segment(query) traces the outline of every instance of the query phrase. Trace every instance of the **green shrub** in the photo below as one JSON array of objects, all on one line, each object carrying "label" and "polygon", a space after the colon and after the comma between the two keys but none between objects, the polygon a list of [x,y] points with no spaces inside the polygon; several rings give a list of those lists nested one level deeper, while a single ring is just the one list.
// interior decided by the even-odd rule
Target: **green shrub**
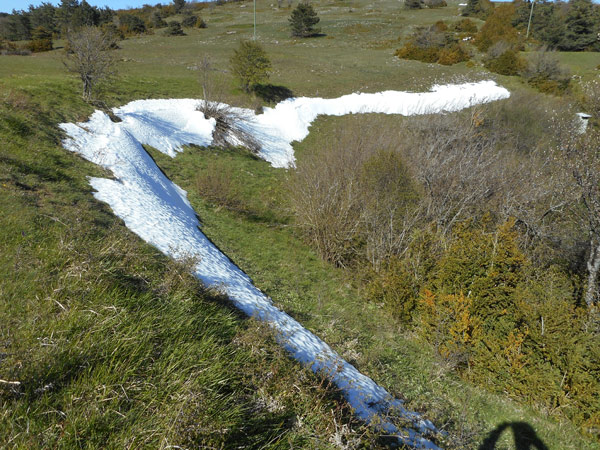
[{"label": "green shrub", "polygon": [[202,18],[203,17],[198,17],[196,22],[195,25],[196,28],[207,28],[207,24],[206,23]]},{"label": "green shrub", "polygon": [[32,40],[25,45],[27,49],[34,53],[41,52],[49,51],[53,49],[52,37],[52,33],[45,28],[40,26],[34,29],[31,33]]},{"label": "green shrub", "polygon": [[423,6],[423,1],[421,0],[404,0],[404,8],[407,9],[421,9]]},{"label": "green shrub", "polygon": [[458,42],[452,33],[446,32],[448,28],[444,21],[439,21],[430,27],[421,27],[416,30],[406,44],[395,52],[395,56],[404,59],[409,59],[429,63],[437,63],[445,65],[450,65],[470,59],[470,54],[462,44]]},{"label": "green shrub", "polygon": [[425,48],[419,47],[412,42],[408,42],[400,49],[396,50],[395,55],[396,56],[402,59],[417,60],[423,62],[430,63],[434,63],[438,61],[440,49],[433,47],[429,47]]},{"label": "green shrub", "polygon": [[249,92],[255,86],[265,81],[269,78],[269,72],[271,68],[271,63],[266,53],[260,44],[254,41],[241,41],[230,60],[231,70],[240,83],[244,91]]},{"label": "green shrub", "polygon": [[161,12],[155,10],[151,16],[150,21],[151,25],[155,28],[163,28],[167,26],[168,26],[168,24],[163,18]]},{"label": "green shrub", "polygon": [[525,63],[523,60],[515,50],[509,48],[496,57],[487,58],[485,62],[485,67],[492,72],[503,75],[512,76],[518,75],[523,70]]},{"label": "green shrub", "polygon": [[455,23],[451,27],[452,31],[460,33],[464,33],[469,35],[473,35],[477,33],[478,29],[476,25],[470,18],[465,18]]},{"label": "green shrub", "polygon": [[198,18],[196,15],[189,14],[184,16],[181,22],[181,26],[184,27],[188,27],[188,28],[196,26],[196,25]]},{"label": "green shrub", "polygon": [[141,18],[136,15],[130,14],[121,14],[119,17],[119,29],[126,35],[134,35],[141,34],[146,32],[146,26],[144,22]]},{"label": "green shrub", "polygon": [[44,52],[52,50],[53,46],[51,39],[37,39],[30,41],[26,44],[26,48],[33,53]]},{"label": "green shrub", "polygon": [[466,48],[462,45],[458,44],[454,44],[450,46],[443,48],[439,52],[437,63],[444,65],[453,65],[470,59],[470,54]]},{"label": "green shrub", "polygon": [[171,21],[165,33],[168,36],[181,36],[185,35],[182,28],[180,23],[176,21]]}]

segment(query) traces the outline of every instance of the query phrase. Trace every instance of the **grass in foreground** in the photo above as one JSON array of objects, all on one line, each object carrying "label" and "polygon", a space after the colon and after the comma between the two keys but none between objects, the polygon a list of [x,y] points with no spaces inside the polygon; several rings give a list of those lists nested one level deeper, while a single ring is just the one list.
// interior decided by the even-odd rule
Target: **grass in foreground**
[{"label": "grass in foreground", "polygon": [[0,382],[0,445],[4,448],[92,447],[171,447],[327,448],[351,440],[377,443],[376,437],[356,421],[335,389],[288,358],[274,341],[269,330],[235,312],[223,298],[205,289],[188,273],[189,263],[171,261],[136,238],[107,208],[93,199],[85,177],[109,175],[61,148],[56,123],[86,113],[65,85],[53,85],[44,98],[36,92],[35,98],[18,89],[4,90],[0,99],[0,200],[3,209],[0,218],[0,379],[17,383]]}]

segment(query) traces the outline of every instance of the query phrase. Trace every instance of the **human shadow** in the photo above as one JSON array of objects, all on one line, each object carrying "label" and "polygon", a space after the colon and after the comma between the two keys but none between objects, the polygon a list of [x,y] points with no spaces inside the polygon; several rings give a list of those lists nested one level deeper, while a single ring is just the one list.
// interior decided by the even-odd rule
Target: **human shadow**
[{"label": "human shadow", "polygon": [[288,88],[284,86],[275,85],[271,84],[259,84],[254,87],[254,93],[263,100],[267,102],[273,102],[277,103],[293,96],[293,92]]},{"label": "human shadow", "polygon": [[490,432],[486,438],[479,447],[478,450],[494,450],[499,439],[504,431],[510,428],[513,432],[514,442],[516,450],[548,450],[548,447],[544,443],[537,435],[534,429],[528,423],[522,422],[504,422]]}]

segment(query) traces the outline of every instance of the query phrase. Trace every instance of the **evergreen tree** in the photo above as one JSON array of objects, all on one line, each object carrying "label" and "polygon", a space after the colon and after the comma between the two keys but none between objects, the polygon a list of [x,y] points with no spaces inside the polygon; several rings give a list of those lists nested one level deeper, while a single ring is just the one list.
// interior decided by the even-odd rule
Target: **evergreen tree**
[{"label": "evergreen tree", "polygon": [[37,28],[42,27],[51,32],[55,31],[55,15],[56,9],[51,3],[43,2],[40,6],[36,7],[32,5],[29,6],[29,16],[32,30]]},{"label": "evergreen tree", "polygon": [[258,84],[268,79],[271,66],[270,61],[263,48],[256,41],[241,41],[238,49],[234,50],[234,55],[230,58],[231,69],[233,73],[238,79],[244,91],[248,92]]},{"label": "evergreen tree", "polygon": [[596,21],[596,16],[593,5],[591,0],[571,0],[565,19],[565,33],[563,38],[559,45],[559,50],[572,51],[579,51],[591,48],[597,39],[598,25]]},{"label": "evergreen tree", "polygon": [[30,21],[28,15],[25,11],[19,11],[13,10],[11,15],[8,16],[6,23],[6,39],[11,41],[26,40],[30,39]]},{"label": "evergreen tree", "polygon": [[185,35],[182,28],[180,23],[176,21],[171,21],[168,26],[166,33],[166,35],[171,36],[181,36]]},{"label": "evergreen tree", "polygon": [[309,37],[316,34],[321,30],[313,28],[320,20],[311,4],[305,2],[300,2],[292,12],[291,16],[289,19],[290,25],[292,29],[292,36],[297,37]]}]

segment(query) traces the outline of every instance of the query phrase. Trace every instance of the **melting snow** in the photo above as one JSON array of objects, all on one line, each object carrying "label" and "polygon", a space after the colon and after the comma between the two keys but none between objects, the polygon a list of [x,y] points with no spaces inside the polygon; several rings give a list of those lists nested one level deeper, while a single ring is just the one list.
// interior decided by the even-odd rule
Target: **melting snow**
[{"label": "melting snow", "polygon": [[[135,101],[113,111],[123,122],[113,123],[104,112],[96,111],[85,124],[60,124],[69,137],[63,142],[66,148],[111,171],[115,179],[89,178],[97,199],[108,204],[131,230],[169,256],[176,258],[192,256],[198,260],[194,274],[207,285],[221,287],[234,304],[248,315],[264,320],[276,329],[279,341],[296,359],[314,370],[327,374],[340,389],[360,417],[368,422],[375,420],[385,432],[398,435],[403,442],[421,448],[438,448],[424,436],[437,430],[433,424],[416,413],[406,410],[402,403],[335,353],[328,345],[274,305],[270,299],[253,285],[250,279],[208,240],[200,231],[200,225],[184,191],[166,177],[141,145],[147,144],[173,157],[186,144],[209,145],[212,141],[213,119],[205,119],[202,113],[197,111],[198,100],[184,99],[180,100],[145,100]],[[457,85],[436,86],[428,93],[412,93],[389,91],[373,94],[351,94],[336,99],[306,98],[289,99],[257,116],[247,109],[243,111],[250,119],[242,125],[262,144],[260,155],[275,167],[289,167],[295,165],[291,142],[306,137],[311,123],[319,114],[338,115],[369,112],[410,115],[456,111],[467,107],[508,97],[510,92],[490,81]],[[390,415],[402,417],[413,424],[413,429],[398,429],[386,417]]]}]

